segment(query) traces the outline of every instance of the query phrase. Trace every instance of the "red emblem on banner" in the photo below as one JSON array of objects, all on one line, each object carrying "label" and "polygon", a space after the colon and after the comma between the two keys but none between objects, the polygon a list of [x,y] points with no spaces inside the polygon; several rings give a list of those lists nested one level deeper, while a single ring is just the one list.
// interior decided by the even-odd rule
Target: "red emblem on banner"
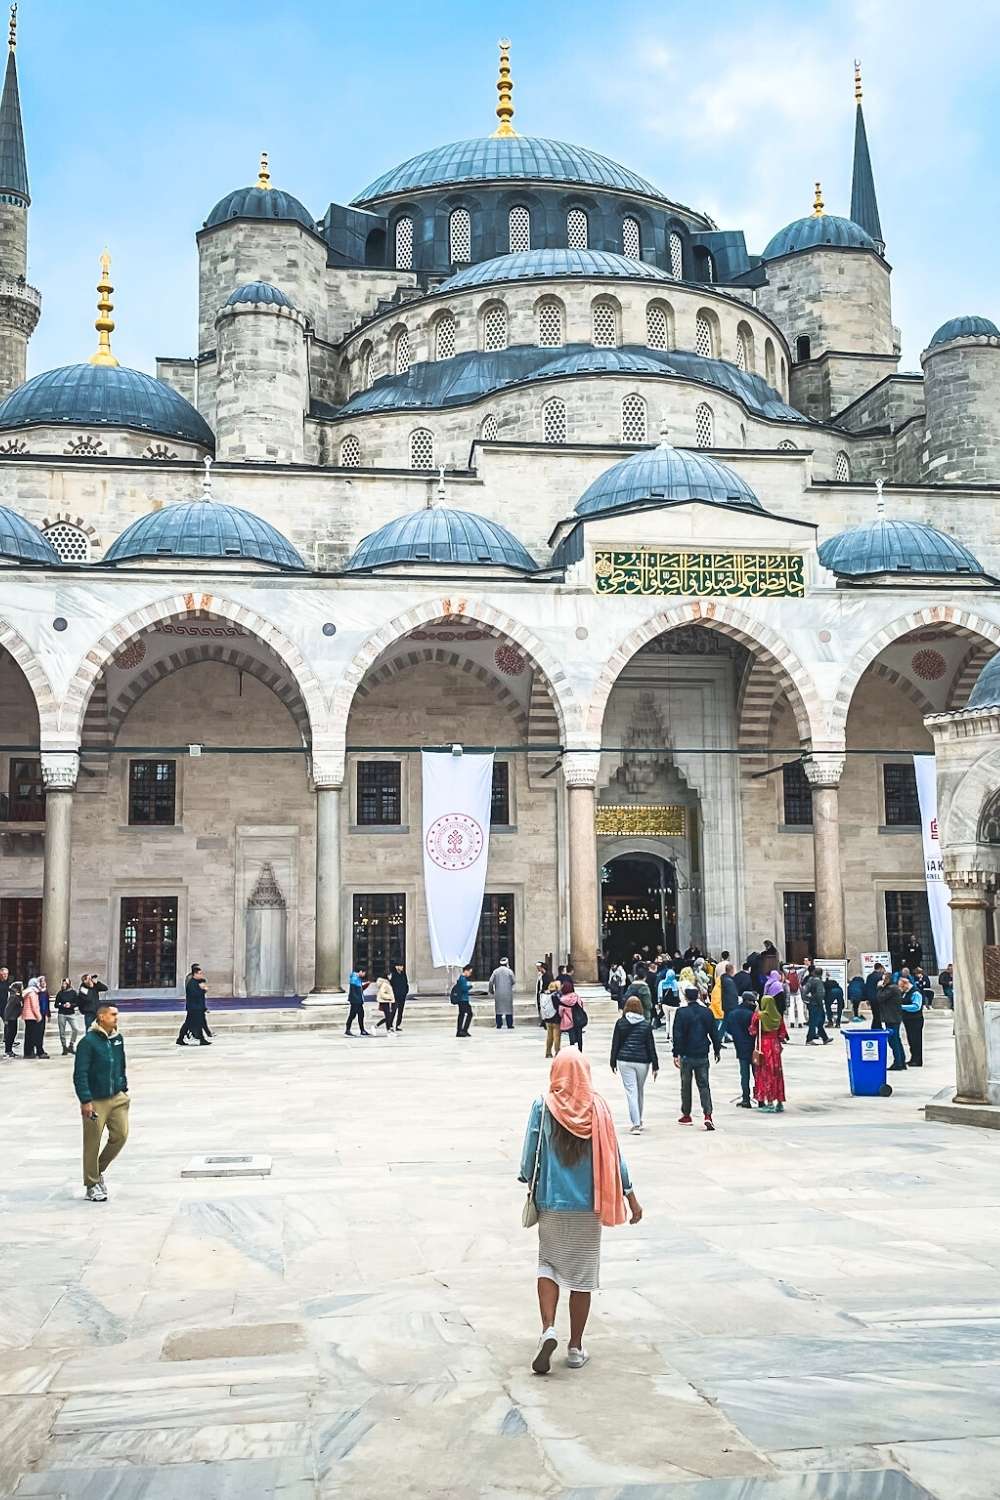
[{"label": "red emblem on banner", "polygon": [[444,870],[457,871],[466,869],[476,863],[483,851],[485,844],[483,830],[476,820],[466,814],[454,813],[440,816],[429,828],[426,838],[426,849],[432,861]]}]

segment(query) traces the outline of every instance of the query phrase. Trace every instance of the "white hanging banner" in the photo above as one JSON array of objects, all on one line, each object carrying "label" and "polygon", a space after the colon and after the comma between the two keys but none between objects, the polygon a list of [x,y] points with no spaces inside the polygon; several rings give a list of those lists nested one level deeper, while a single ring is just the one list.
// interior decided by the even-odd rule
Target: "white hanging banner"
[{"label": "white hanging banner", "polygon": [[487,870],[494,756],[490,754],[455,754],[423,751],[421,755],[423,791],[423,864],[430,942],[434,966],[460,967],[469,961],[473,951],[481,917]]},{"label": "white hanging banner", "polygon": [[943,863],[938,834],[936,763],[935,755],[913,755],[920,810],[926,887],[930,919],[939,971],[952,961],[952,927],[949,903],[950,893],[943,876]]}]

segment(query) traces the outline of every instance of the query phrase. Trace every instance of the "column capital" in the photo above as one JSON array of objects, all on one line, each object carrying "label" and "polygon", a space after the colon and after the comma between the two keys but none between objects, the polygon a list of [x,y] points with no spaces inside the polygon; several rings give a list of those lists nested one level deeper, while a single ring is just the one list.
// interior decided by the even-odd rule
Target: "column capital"
[{"label": "column capital", "polygon": [[947,861],[943,875],[950,891],[949,906],[953,909],[987,909],[993,905],[992,879],[989,872],[975,869],[947,869]]},{"label": "column capital", "polygon": [[565,783],[568,788],[581,787],[593,789],[596,785],[600,767],[601,754],[596,750],[592,752],[573,751],[565,753],[562,759],[562,767]]},{"label": "column capital", "polygon": [[837,788],[845,767],[845,758],[844,754],[828,753],[815,753],[803,762],[803,768],[810,785],[815,788]]},{"label": "column capital", "polygon": [[77,781],[79,770],[79,754],[75,751],[41,752],[40,762],[45,791],[74,790]]},{"label": "column capital", "polygon": [[339,789],[344,783],[346,754],[341,751],[314,751],[310,758],[310,766],[311,778],[314,790]]}]

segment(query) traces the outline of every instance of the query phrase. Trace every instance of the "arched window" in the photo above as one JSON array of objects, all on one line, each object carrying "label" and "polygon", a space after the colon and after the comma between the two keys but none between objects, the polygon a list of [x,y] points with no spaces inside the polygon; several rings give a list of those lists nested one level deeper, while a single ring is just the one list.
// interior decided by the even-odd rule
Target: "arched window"
[{"label": "arched window", "polygon": [[848,454],[844,451],[839,451],[836,457],[835,472],[835,480],[838,482],[849,482],[851,477],[850,462]]},{"label": "arched window", "polygon": [[809,336],[802,335],[796,338],[796,361],[801,363],[811,360],[811,341]]},{"label": "arched window", "polygon": [[449,221],[449,251],[451,263],[468,263],[471,259],[471,220],[469,212],[464,208],[457,208],[452,211]]},{"label": "arched window", "polygon": [[565,443],[567,436],[567,422],[566,407],[564,401],[559,398],[552,398],[545,402],[542,409],[543,425],[543,438],[546,443],[557,444]]},{"label": "arched window", "polygon": [[452,357],[456,351],[456,323],[453,315],[449,312],[440,315],[435,324],[435,360],[444,360]]},{"label": "arched window", "polygon": [[408,332],[404,327],[397,333],[393,347],[393,369],[395,374],[403,374],[407,372],[410,366],[410,344]]},{"label": "arched window", "polygon": [[86,563],[90,561],[90,541],[86,532],[72,523],[58,522],[45,528],[43,533],[46,539],[52,546],[62,561],[68,563]]},{"label": "arched window", "polygon": [[647,439],[647,410],[645,401],[639,394],[631,393],[623,398],[621,405],[621,435],[623,443],[645,443]]},{"label": "arched window", "polygon": [[698,257],[702,280],[708,283],[714,283],[716,278],[714,260],[710,252],[703,250],[699,252]]},{"label": "arched window", "polygon": [[487,442],[496,441],[498,438],[498,421],[497,416],[493,413],[489,413],[484,418],[481,425],[480,434],[481,440]]},{"label": "arched window", "polygon": [[539,302],[536,309],[537,339],[539,347],[560,347],[564,344],[563,311],[561,304],[551,298]]},{"label": "arched window", "polygon": [[785,359],[783,355],[780,362],[781,380],[781,392],[783,395],[787,394],[787,369]]},{"label": "arched window", "polygon": [[626,216],[623,221],[622,228],[622,253],[628,258],[641,259],[641,230],[639,220],[632,216]]},{"label": "arched window", "polygon": [[695,353],[703,357],[713,358],[715,354],[715,348],[712,324],[708,316],[703,313],[699,313],[696,319],[695,342]]},{"label": "arched window", "polygon": [[768,384],[773,387],[775,384],[776,373],[774,344],[768,337],[765,341],[764,353],[765,365],[765,378]]},{"label": "arched window", "polygon": [[589,243],[588,222],[587,215],[582,209],[574,208],[568,212],[566,221],[567,243],[568,248],[579,249],[586,249]]},{"label": "arched window", "polygon": [[339,463],[342,468],[357,468],[361,466],[361,452],[360,441],[356,435],[348,434],[341,442],[339,452]]},{"label": "arched window", "polygon": [[615,348],[618,344],[618,325],[617,310],[612,302],[598,299],[592,305],[592,339],[595,347]]},{"label": "arched window", "polygon": [[413,244],[414,240],[413,225],[413,219],[407,215],[397,221],[395,228],[395,264],[398,269],[412,269],[413,263]]},{"label": "arched window", "polygon": [[754,368],[754,347],[752,331],[747,324],[741,323],[737,329],[736,363],[739,369],[746,372],[752,372]]},{"label": "arched window", "polygon": [[702,402],[697,406],[695,415],[696,445],[701,448],[711,447],[714,443],[714,419],[712,409],[707,403]]},{"label": "arched window", "polygon": [[511,208],[508,215],[508,231],[509,253],[517,253],[529,251],[531,247],[530,218],[529,210],[524,205],[518,205]]},{"label": "arched window", "polygon": [[683,242],[681,237],[677,232],[672,232],[669,237],[669,247],[671,274],[677,279],[683,279]]},{"label": "arched window", "polygon": [[362,355],[362,384],[365,389],[370,389],[378,375],[377,363],[372,345],[368,344],[364,349]]},{"label": "arched window", "polygon": [[488,307],[483,316],[483,348],[488,352],[505,350],[508,346],[506,307],[500,303],[495,303]]},{"label": "arched window", "polygon": [[740,424],[740,443],[741,447],[746,448],[747,444],[747,430],[745,424]]},{"label": "arched window", "polygon": [[652,349],[667,350],[671,348],[673,343],[673,322],[672,311],[668,305],[662,302],[652,302],[647,305],[646,318],[647,346]]},{"label": "arched window", "polygon": [[409,448],[410,468],[416,470],[428,470],[434,468],[434,444],[433,435],[429,429],[419,428],[411,432],[409,440]]},{"label": "arched window", "polygon": [[790,440],[786,439],[780,441],[777,446],[779,451],[797,451],[796,444]]}]

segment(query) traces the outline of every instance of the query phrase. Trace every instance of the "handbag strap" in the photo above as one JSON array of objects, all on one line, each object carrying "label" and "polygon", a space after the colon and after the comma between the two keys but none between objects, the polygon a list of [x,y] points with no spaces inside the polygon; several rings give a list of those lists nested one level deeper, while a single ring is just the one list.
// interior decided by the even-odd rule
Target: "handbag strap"
[{"label": "handbag strap", "polygon": [[533,1196],[537,1183],[540,1167],[540,1159],[542,1139],[542,1133],[546,1111],[545,1105],[543,1101],[539,1122],[539,1127],[534,1166],[532,1177],[529,1187],[529,1194]]}]

